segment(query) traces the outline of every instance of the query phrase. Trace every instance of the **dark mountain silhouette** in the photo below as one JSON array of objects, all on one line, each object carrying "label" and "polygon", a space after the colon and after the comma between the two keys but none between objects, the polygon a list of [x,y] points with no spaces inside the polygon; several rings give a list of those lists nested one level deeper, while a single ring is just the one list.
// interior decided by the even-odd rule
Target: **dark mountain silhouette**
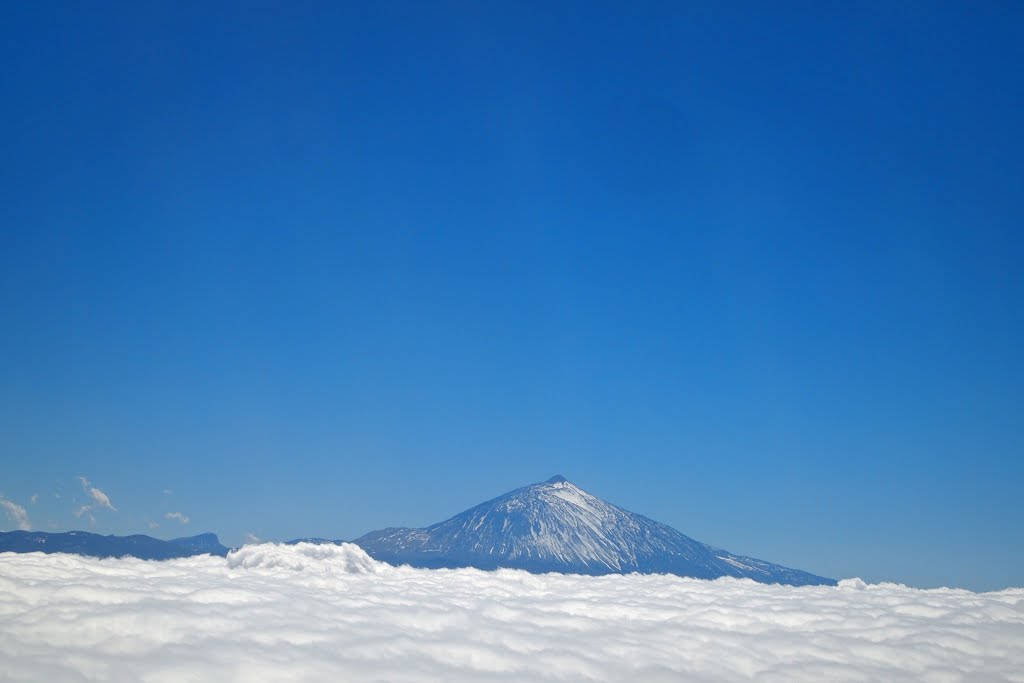
[{"label": "dark mountain silhouette", "polygon": [[159,560],[193,556],[206,553],[223,556],[227,554],[228,548],[222,545],[215,534],[208,533],[166,541],[143,535],[124,536],[102,535],[81,531],[55,533],[24,531],[0,532],[0,552],[17,552],[70,553],[100,558],[129,556],[144,559]]}]

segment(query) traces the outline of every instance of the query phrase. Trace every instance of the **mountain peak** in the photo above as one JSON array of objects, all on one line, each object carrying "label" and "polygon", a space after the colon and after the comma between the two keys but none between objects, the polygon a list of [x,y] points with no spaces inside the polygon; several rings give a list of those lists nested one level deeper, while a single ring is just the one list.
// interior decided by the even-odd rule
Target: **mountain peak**
[{"label": "mountain peak", "polygon": [[372,558],[396,564],[430,567],[518,568],[536,572],[560,572],[590,574],[625,573],[665,573],[711,579],[723,576],[743,577],[769,583],[777,582],[795,585],[834,583],[828,579],[722,550],[695,540],[670,527],[625,510],[584,491],[559,474],[546,481],[519,488],[478,505],[444,521],[420,529],[392,528],[371,532],[355,540]]}]

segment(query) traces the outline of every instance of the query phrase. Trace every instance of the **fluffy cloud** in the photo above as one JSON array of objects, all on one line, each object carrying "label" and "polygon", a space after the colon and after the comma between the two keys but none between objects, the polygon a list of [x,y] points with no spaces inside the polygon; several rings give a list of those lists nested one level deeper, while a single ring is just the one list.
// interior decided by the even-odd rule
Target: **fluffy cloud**
[{"label": "fluffy cloud", "polygon": [[172,520],[176,520],[182,524],[188,524],[190,520],[188,516],[180,512],[169,512],[164,515],[166,519]]},{"label": "fluffy cloud", "polygon": [[780,587],[729,578],[711,582],[668,576],[604,576],[533,575],[518,571],[430,570],[392,567],[373,561],[355,546],[275,545],[248,545],[224,558],[205,556],[162,562],[93,559],[64,555],[0,555],[0,680],[293,681],[343,680],[484,682],[491,681],[642,681],[646,683],[689,681],[1024,681],[1024,588],[983,594],[947,589],[923,591],[892,584],[868,585],[853,579],[835,587]]},{"label": "fluffy cloud", "polygon": [[20,530],[26,531],[31,530],[31,523],[25,508],[3,497],[0,497],[0,506],[6,513],[9,518],[17,525]]}]

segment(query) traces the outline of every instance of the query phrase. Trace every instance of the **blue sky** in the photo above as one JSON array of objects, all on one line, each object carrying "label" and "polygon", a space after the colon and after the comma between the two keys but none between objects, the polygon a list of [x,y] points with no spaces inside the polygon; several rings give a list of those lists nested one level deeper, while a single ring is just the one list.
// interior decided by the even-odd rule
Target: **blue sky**
[{"label": "blue sky", "polygon": [[[1024,192],[1024,13],[1019,3],[663,4],[586,3],[304,3],[301,8],[265,3],[5,3],[0,12],[0,455],[0,496],[25,508],[33,527],[176,536],[214,529],[230,544],[246,538],[352,537],[382,526],[430,524],[504,491],[560,473],[599,496],[718,546],[831,576],[985,588],[1024,584]],[[107,494],[115,511],[96,503],[92,488]],[[0,509],[0,530],[17,527]]]}]

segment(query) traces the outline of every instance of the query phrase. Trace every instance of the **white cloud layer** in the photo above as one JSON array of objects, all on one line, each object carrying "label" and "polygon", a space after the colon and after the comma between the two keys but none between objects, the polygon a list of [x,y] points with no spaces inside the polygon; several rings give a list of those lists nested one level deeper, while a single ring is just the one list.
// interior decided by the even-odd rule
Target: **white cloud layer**
[{"label": "white cloud layer", "polygon": [[162,562],[93,559],[67,555],[0,554],[0,680],[121,681],[436,681],[480,683],[490,681],[794,682],[807,681],[1024,681],[1024,588],[981,594],[948,589],[922,591],[892,584],[868,585],[852,579],[836,587],[781,587],[728,578],[711,582],[667,576],[539,576],[517,571],[399,569],[373,561],[355,546],[264,545],[245,546],[225,559],[207,556]]},{"label": "white cloud layer", "polygon": [[7,515],[18,527],[18,529],[25,531],[31,530],[31,524],[27,512],[25,508],[3,497],[0,497],[0,507],[5,511]]}]

